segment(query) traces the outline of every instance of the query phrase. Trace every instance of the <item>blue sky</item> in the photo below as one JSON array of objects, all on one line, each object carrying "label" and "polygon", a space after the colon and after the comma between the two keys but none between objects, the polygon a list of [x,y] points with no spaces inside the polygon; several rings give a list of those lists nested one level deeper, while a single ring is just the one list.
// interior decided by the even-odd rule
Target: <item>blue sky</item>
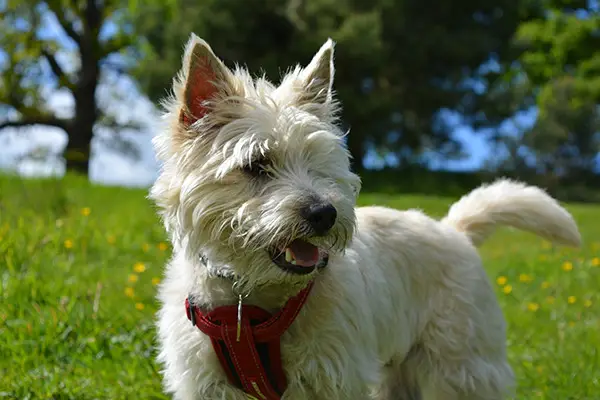
[{"label": "blue sky", "polygon": [[[108,74],[104,74],[98,95],[99,102],[120,120],[129,120],[139,122],[143,128],[139,131],[126,131],[122,133],[135,143],[140,152],[140,159],[133,159],[114,151],[96,139],[92,145],[93,156],[90,168],[90,177],[95,182],[110,184],[133,186],[148,186],[155,178],[158,171],[158,165],[154,158],[151,142],[152,137],[160,130],[160,117],[154,106],[137,91],[133,82],[127,78]],[[43,162],[30,160],[21,161],[25,155],[45,149],[58,155],[66,143],[66,135],[58,129],[43,127],[31,127],[18,130],[6,130],[0,134],[0,167],[16,171],[24,175],[40,175],[63,174],[62,164],[57,160]],[[460,160],[444,160],[434,154],[429,155],[431,167],[438,169],[463,170],[477,170],[489,156],[491,150],[484,135],[475,133],[469,126],[458,126],[453,134],[463,144],[467,157]],[[68,93],[54,92],[49,86],[45,92],[45,97],[50,108],[60,115],[68,116],[73,114],[73,102]],[[41,36],[58,39],[69,52],[74,47],[65,38],[53,17],[49,16],[45,21],[45,29],[41,32]],[[76,60],[66,52],[57,55],[65,70],[74,69]],[[368,167],[381,167],[382,160],[370,153],[364,161]],[[521,125],[533,123],[535,115],[531,113],[526,113],[516,117]],[[112,132],[98,129],[95,135],[108,141]],[[111,26],[107,25],[102,33],[106,36],[110,36]],[[512,129],[510,121],[503,126],[509,133]]]}]

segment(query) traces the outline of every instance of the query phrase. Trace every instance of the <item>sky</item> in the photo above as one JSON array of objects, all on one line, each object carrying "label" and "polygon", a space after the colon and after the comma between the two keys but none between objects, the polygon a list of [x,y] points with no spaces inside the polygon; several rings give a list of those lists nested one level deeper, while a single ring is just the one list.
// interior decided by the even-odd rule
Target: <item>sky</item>
[{"label": "sky", "polygon": [[[90,165],[90,178],[93,182],[112,185],[147,187],[153,182],[158,173],[159,165],[155,159],[151,141],[161,128],[159,111],[136,88],[135,84],[128,77],[104,74],[98,93],[98,102],[121,121],[133,121],[141,125],[139,131],[124,131],[120,133],[133,142],[139,151],[139,158],[133,158],[113,150],[105,144],[110,141],[111,131],[97,129],[95,133],[97,137],[92,144],[92,157]],[[60,129],[40,126],[15,129],[7,129],[0,133],[0,167],[27,176],[63,175],[64,171],[63,163],[57,159],[42,161],[24,159],[28,154],[45,151],[52,154],[59,154],[66,143],[66,136]],[[463,144],[467,157],[460,160],[444,160],[434,154],[430,154],[430,167],[435,169],[462,170],[475,170],[480,168],[492,151],[484,135],[475,133],[469,126],[458,126],[453,135]],[[69,117],[73,112],[73,101],[69,94],[48,89],[45,94],[48,106],[60,116]],[[50,15],[45,21],[45,28],[41,31],[41,36],[58,39],[68,51],[74,47],[61,32],[61,28]],[[65,70],[72,70],[76,67],[75,60],[66,53],[59,53],[58,58]],[[381,167],[384,161],[371,153],[365,157],[365,167]],[[536,118],[532,113],[516,116],[521,124],[529,124]],[[103,34],[110,36],[111,25],[105,27]],[[509,121],[504,129],[511,129]]]}]

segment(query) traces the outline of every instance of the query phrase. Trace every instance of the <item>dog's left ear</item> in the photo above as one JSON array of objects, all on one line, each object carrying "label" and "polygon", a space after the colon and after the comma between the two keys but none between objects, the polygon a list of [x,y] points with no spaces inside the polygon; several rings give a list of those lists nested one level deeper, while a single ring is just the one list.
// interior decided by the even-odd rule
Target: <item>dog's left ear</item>
[{"label": "dog's left ear", "polygon": [[300,75],[302,94],[299,102],[322,103],[330,102],[334,94],[332,89],[334,77],[334,44],[333,40],[329,38],[322,46],[308,65],[302,71]]}]

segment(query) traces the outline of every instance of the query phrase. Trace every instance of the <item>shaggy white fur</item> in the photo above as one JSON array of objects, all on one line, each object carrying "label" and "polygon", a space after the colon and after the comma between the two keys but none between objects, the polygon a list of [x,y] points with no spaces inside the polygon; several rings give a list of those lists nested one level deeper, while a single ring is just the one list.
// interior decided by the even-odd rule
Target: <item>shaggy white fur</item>
[{"label": "shaggy white fur", "polygon": [[[505,179],[477,189],[456,203],[441,222],[430,218],[417,210],[399,211],[382,207],[354,208],[361,181],[350,170],[342,133],[336,124],[337,107],[333,94],[333,42],[327,41],[306,68],[297,68],[288,73],[277,87],[262,78],[253,80],[244,69],[229,70],[213,53],[207,43],[193,35],[186,48],[182,70],[174,83],[174,97],[166,102],[168,127],[154,142],[163,167],[150,195],[157,205],[175,249],[159,292],[160,304],[158,331],[166,390],[177,399],[247,399],[246,395],[229,384],[207,337],[188,322],[183,303],[188,294],[204,310],[235,303],[238,289],[246,295],[246,302],[274,311],[312,279],[315,283],[305,306],[281,340],[283,365],[289,382],[284,400],[383,399],[496,400],[510,394],[515,379],[506,357],[504,319],[475,247],[483,242],[497,225],[504,224],[533,232],[557,243],[579,246],[579,230],[570,215],[542,190]],[[319,251],[313,266],[300,267],[275,260],[297,240]],[[332,227],[318,233],[307,219],[305,211],[315,204],[333,205],[337,213]]]}]

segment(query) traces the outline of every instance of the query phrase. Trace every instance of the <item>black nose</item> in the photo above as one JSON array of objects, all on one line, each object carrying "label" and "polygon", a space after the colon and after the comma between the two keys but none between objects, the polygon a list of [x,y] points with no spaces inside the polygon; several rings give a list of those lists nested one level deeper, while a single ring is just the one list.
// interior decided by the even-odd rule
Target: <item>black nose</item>
[{"label": "black nose", "polygon": [[315,203],[304,208],[301,213],[303,217],[307,220],[316,235],[324,235],[334,226],[337,215],[337,211],[333,205],[329,203]]}]

